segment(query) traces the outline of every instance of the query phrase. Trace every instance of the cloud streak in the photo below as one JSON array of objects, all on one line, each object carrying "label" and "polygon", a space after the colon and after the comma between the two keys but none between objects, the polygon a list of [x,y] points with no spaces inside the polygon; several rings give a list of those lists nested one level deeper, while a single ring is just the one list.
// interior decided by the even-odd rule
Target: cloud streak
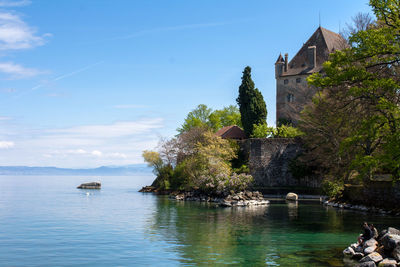
[{"label": "cloud streak", "polygon": [[15,143],[14,145],[14,142],[8,141],[0,141],[0,149],[8,149],[14,147]]},{"label": "cloud streak", "polygon": [[39,75],[45,73],[45,72],[30,68],[26,68],[18,64],[17,64],[10,62],[0,62],[0,72],[10,75],[11,80],[12,79],[16,79],[27,78]]},{"label": "cloud streak", "polygon": [[26,6],[31,4],[31,1],[29,0],[21,0],[17,1],[7,0],[1,0],[0,3],[0,7],[17,7]]},{"label": "cloud streak", "polygon": [[[107,124],[85,125],[75,126],[66,128],[46,129],[37,129],[27,128],[16,125],[15,131],[0,131],[0,144],[0,162],[5,165],[57,166],[60,167],[95,167],[105,165],[123,165],[143,162],[141,155],[142,151],[146,149],[152,149],[157,145],[159,137],[159,132],[164,126],[164,120],[161,118],[149,118],[132,121],[123,121]],[[18,142],[18,146],[13,144]]]}]

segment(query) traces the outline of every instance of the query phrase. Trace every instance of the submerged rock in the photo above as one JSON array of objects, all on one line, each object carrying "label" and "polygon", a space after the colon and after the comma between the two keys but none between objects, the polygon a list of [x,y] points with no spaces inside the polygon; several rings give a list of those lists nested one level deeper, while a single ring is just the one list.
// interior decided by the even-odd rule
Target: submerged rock
[{"label": "submerged rock", "polygon": [[99,182],[87,182],[89,183],[84,183],[78,186],[77,188],[80,189],[101,189],[101,183]]}]

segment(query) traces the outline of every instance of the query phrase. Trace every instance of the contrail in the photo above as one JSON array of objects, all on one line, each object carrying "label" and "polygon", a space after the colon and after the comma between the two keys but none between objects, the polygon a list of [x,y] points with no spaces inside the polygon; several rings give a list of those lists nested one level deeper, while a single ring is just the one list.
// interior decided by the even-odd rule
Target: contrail
[{"label": "contrail", "polygon": [[[89,65],[77,70],[71,72],[66,74],[61,75],[51,80],[50,82],[53,82],[61,80],[65,78],[70,77],[77,74],[87,70],[93,67],[103,63],[105,61],[100,61],[93,64]],[[16,96],[16,98],[20,97],[24,95],[40,88],[46,85],[48,83],[41,83],[37,85],[31,88],[31,89]]]}]

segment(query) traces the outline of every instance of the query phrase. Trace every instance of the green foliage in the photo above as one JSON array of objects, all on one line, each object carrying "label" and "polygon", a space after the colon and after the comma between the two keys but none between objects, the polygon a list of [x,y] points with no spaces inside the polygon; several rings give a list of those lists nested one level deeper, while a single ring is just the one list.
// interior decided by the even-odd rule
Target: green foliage
[{"label": "green foliage", "polygon": [[265,138],[272,137],[273,135],[273,131],[274,131],[273,127],[268,127],[266,123],[260,123],[262,124],[257,124],[253,125],[253,132],[251,136],[253,138]]},{"label": "green foliage", "polygon": [[209,117],[210,117],[212,110],[205,105],[203,104],[199,104],[195,109],[188,113],[188,114],[181,128],[176,129],[180,133],[182,133],[194,128],[206,128],[210,127]]},{"label": "green foliage", "polygon": [[[243,174],[232,174],[232,163],[238,156],[239,146],[235,142],[227,140],[215,135],[212,131],[201,128],[193,128],[170,140],[165,140],[161,143],[159,152],[149,151],[144,151],[143,156],[146,162],[153,167],[157,177],[152,185],[163,190],[190,190],[197,188],[209,193],[220,193],[225,190],[238,190],[248,185],[252,180],[251,176]],[[249,172],[244,159],[237,162],[238,166],[237,170]]]},{"label": "green foliage", "polygon": [[340,182],[336,181],[333,181],[325,180],[322,185],[322,189],[325,194],[331,198],[338,198],[342,197],[342,195],[344,188],[344,184]]},{"label": "green foliage", "polygon": [[232,175],[223,174],[219,174],[215,176],[207,176],[205,175],[200,177],[197,181],[197,185],[203,192],[220,194],[224,192],[226,193],[231,191],[238,192],[243,190],[247,188],[254,180],[252,176],[244,173],[240,174],[233,173]]},{"label": "green foliage", "polygon": [[297,128],[295,127],[283,125],[280,126],[275,128],[274,128],[272,132],[272,136],[276,138],[293,138],[298,137],[304,135],[304,133]]},{"label": "green foliage", "polygon": [[225,107],[221,110],[216,110],[211,113],[209,117],[210,125],[211,129],[215,131],[216,131],[226,126],[236,125],[242,128],[241,117],[238,107],[233,105],[229,105],[231,106]]},{"label": "green foliage", "polygon": [[181,134],[195,128],[204,128],[209,129],[215,132],[221,128],[226,126],[235,125],[241,126],[241,118],[239,110],[235,105],[231,105],[220,110],[213,110],[205,105],[200,103],[193,111],[189,112],[184,122],[181,127],[176,130]]},{"label": "green foliage", "polygon": [[277,138],[293,138],[298,137],[304,135],[304,133],[297,128],[290,126],[282,125],[278,127],[274,128],[275,127],[268,127],[266,123],[261,123],[263,124],[255,125],[253,127],[253,133],[251,137],[256,138],[270,138],[268,137]]},{"label": "green foliage", "polygon": [[236,101],[238,103],[241,116],[242,123],[246,136],[250,137],[253,133],[253,125],[256,124],[256,125],[260,124],[265,123],[267,116],[267,111],[265,102],[261,93],[255,86],[251,78],[251,69],[248,65],[243,71],[242,82],[239,88],[239,95]]},{"label": "green foliage", "polygon": [[314,98],[313,103],[304,110],[300,127],[307,135],[303,138],[309,149],[309,161],[322,168],[323,173],[332,175],[338,179],[346,179],[351,170],[357,171],[364,181],[369,179],[376,173],[383,173],[392,174],[395,179],[400,179],[399,165],[400,151],[400,97],[399,93],[400,83],[399,67],[400,59],[400,1],[388,0],[371,0],[370,4],[378,20],[375,24],[352,34],[349,39],[350,47],[332,54],[329,61],[324,64],[325,74],[317,73],[310,76],[307,82],[321,89]]}]

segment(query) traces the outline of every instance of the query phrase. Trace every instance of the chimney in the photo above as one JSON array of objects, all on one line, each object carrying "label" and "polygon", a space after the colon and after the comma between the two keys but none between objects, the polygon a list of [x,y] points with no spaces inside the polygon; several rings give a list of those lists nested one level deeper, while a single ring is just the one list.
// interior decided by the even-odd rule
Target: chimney
[{"label": "chimney", "polygon": [[310,69],[312,69],[316,67],[316,46],[309,46],[307,50],[307,64]]},{"label": "chimney", "polygon": [[288,53],[285,53],[285,58],[284,71],[287,72],[288,68]]}]

